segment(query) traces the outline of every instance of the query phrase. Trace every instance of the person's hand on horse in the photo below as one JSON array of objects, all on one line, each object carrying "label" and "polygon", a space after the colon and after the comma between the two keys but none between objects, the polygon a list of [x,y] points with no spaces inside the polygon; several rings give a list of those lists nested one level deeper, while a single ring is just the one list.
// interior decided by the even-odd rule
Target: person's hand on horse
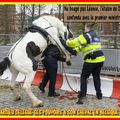
[{"label": "person's hand on horse", "polygon": [[74,48],[73,50],[73,54],[76,56],[77,56],[77,52]]}]

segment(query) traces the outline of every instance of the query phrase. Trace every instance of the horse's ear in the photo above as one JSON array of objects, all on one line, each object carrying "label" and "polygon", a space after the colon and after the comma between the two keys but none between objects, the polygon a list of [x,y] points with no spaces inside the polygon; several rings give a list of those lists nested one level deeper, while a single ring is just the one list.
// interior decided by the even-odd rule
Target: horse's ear
[{"label": "horse's ear", "polygon": [[67,29],[70,29],[69,25],[67,23]]}]

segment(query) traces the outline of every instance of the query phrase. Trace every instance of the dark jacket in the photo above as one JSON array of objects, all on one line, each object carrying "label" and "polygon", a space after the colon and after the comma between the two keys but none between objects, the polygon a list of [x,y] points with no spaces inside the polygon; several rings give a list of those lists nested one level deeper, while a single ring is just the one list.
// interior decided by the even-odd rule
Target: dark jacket
[{"label": "dark jacket", "polygon": [[55,45],[51,44],[44,50],[46,51],[44,51],[42,56],[46,58],[51,57],[57,60],[64,62],[66,61],[66,58],[63,58],[61,55],[60,51]]}]

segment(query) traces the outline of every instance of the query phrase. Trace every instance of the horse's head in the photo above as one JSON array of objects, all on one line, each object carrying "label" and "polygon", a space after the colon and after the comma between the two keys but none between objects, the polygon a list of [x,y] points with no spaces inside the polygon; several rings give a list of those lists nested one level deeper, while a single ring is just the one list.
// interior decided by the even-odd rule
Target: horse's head
[{"label": "horse's head", "polygon": [[66,40],[72,38],[73,38],[73,34],[70,29],[68,25],[67,24],[66,31],[64,33],[64,39]]},{"label": "horse's head", "polygon": [[73,38],[73,33],[71,31],[69,26],[67,25],[66,27],[61,21],[61,25],[60,23],[58,27],[59,29],[58,28],[59,32],[60,37],[61,37],[65,40],[72,38]]}]

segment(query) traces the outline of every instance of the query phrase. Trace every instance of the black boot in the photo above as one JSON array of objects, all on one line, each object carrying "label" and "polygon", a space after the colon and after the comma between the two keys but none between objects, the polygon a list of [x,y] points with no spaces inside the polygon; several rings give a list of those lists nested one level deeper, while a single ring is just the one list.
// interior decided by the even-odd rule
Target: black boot
[{"label": "black boot", "polygon": [[60,96],[60,94],[55,92],[54,93],[50,94],[52,93],[48,93],[48,96],[51,97],[56,97]]},{"label": "black boot", "polygon": [[42,87],[42,83],[40,83],[38,87],[40,90],[40,92],[41,90],[43,94],[45,91],[43,85]]},{"label": "black boot", "polygon": [[75,103],[78,104],[83,104],[83,103],[80,98],[79,98],[77,102]]},{"label": "black boot", "polygon": [[97,100],[98,98],[99,100],[102,99],[102,93],[96,93]]},{"label": "black boot", "polygon": [[86,97],[86,94],[84,94],[80,92],[78,94],[78,98],[81,98],[79,99]]}]

